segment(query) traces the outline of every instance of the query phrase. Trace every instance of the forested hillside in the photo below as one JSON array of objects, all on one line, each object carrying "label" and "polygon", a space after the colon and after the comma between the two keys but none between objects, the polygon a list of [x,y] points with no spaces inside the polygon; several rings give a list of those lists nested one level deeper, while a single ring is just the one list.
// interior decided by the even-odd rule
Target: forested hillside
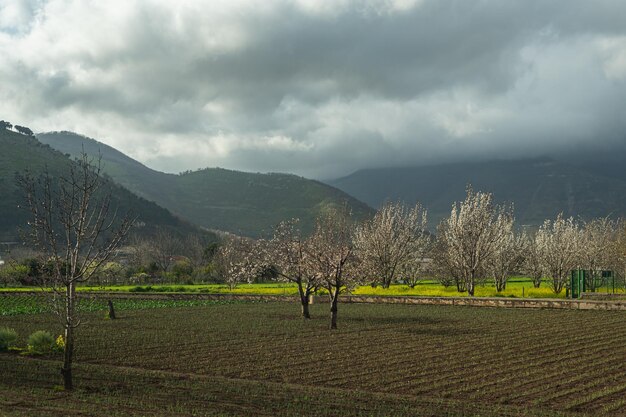
[{"label": "forested hillside", "polygon": [[373,209],[340,190],[320,182],[288,174],[265,174],[242,172],[216,168],[210,168],[176,175],[159,172],[151,169],[111,147],[91,139],[69,132],[55,132],[37,135],[39,139],[62,152],[77,156],[83,149],[91,155],[102,154],[104,171],[114,180],[137,194],[170,210],[174,213],[204,228],[215,229],[255,236],[268,232],[280,221],[292,218],[300,218],[304,231],[310,231],[318,214],[333,206],[348,204],[357,218],[363,218],[373,213]]},{"label": "forested hillside", "polygon": [[442,217],[449,216],[452,202],[462,200],[467,185],[471,184],[474,189],[493,193],[498,202],[513,202],[519,225],[538,225],[548,218],[553,218],[561,211],[565,215],[588,219],[607,216],[626,216],[626,181],[614,176],[603,175],[595,172],[588,166],[569,164],[547,158],[537,159],[508,160],[473,163],[459,163],[417,167],[370,169],[358,171],[348,176],[328,182],[374,207],[378,207],[387,200],[400,200],[411,203],[419,201],[429,210],[430,224],[433,228]]},{"label": "forested hillside", "polygon": [[[22,192],[16,182],[16,176],[27,171],[34,176],[41,175],[46,169],[54,177],[58,177],[67,173],[69,167],[73,162],[69,157],[40,142],[34,137],[0,128],[0,197],[0,241],[19,241],[18,228],[26,225],[29,213],[19,207],[23,202]],[[133,229],[133,233],[149,234],[157,227],[174,229],[180,232],[197,232],[198,229],[174,216],[167,210],[150,201],[135,195],[123,187],[108,180],[104,187],[111,192],[112,203],[113,207],[117,207],[120,214],[131,213],[137,217],[136,225]]]}]

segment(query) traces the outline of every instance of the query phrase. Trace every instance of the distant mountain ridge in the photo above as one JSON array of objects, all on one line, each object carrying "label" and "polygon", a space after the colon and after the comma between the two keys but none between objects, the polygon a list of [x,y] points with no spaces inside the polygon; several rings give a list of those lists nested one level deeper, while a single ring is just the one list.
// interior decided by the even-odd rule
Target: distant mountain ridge
[{"label": "distant mountain ridge", "polygon": [[363,218],[372,214],[375,210],[345,193],[324,183],[289,174],[267,174],[251,173],[215,168],[210,168],[176,175],[155,171],[109,146],[92,139],[70,132],[50,132],[36,135],[40,141],[62,152],[75,156],[83,150],[90,155],[102,154],[103,171],[115,181],[142,197],[154,202],[180,216],[202,227],[247,235],[256,237],[269,232],[280,221],[296,217],[300,218],[303,231],[311,231],[317,215],[333,206],[348,204],[357,218]]},{"label": "distant mountain ridge", "polygon": [[[16,175],[23,173],[27,170],[34,176],[41,175],[46,169],[52,176],[57,177],[67,173],[73,161],[63,154],[40,142],[34,137],[24,135],[4,129],[0,129],[0,241],[19,241],[18,228],[26,225],[29,215],[25,210],[18,208],[23,202],[23,195],[16,182]],[[201,231],[197,228],[174,216],[167,210],[145,199],[138,197],[118,184],[108,181],[104,186],[111,191],[111,199],[112,207],[117,208],[120,215],[128,212],[137,217],[137,227],[133,228],[132,233],[148,235],[153,233],[155,228],[165,228],[174,230],[180,233],[196,233]]]},{"label": "distant mountain ridge", "polygon": [[378,207],[388,200],[400,200],[412,204],[419,200],[429,211],[430,227],[434,228],[441,219],[449,215],[452,203],[463,199],[467,185],[471,184],[475,190],[492,192],[497,203],[513,203],[518,224],[533,226],[541,224],[545,218],[553,218],[561,211],[567,216],[580,217],[584,219],[608,216],[626,216],[626,181],[618,176],[595,172],[591,167],[565,163],[549,158],[526,159],[455,163],[416,167],[370,169],[360,170],[350,175],[327,182],[374,207]]}]

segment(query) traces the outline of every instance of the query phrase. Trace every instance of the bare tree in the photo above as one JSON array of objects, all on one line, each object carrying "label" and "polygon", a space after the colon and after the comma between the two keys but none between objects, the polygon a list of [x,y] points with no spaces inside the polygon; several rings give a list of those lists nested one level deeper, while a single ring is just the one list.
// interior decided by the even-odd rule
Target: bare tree
[{"label": "bare tree", "polygon": [[353,242],[353,232],[354,228],[351,221],[351,214],[345,206],[340,209],[330,210],[318,218],[315,231],[307,248],[312,272],[316,276],[320,286],[326,289],[329,295],[331,318],[330,329],[337,329],[337,324],[338,299],[342,291],[351,289],[360,282],[356,266],[357,262]]},{"label": "bare tree", "polygon": [[170,232],[162,228],[158,228],[153,238],[150,242],[150,253],[152,258],[164,277],[170,269],[174,262],[176,255],[180,255],[180,253],[183,249],[183,245],[180,239]]},{"label": "bare tree", "polygon": [[506,229],[502,226],[507,224],[506,218],[512,215],[503,207],[493,205],[491,193],[475,192],[468,186],[466,199],[461,203],[453,205],[450,217],[442,221],[438,228],[438,237],[441,251],[439,261],[443,263],[442,267],[449,270],[451,274],[463,282],[469,295],[473,296],[478,280],[484,278],[489,262],[506,235]]},{"label": "bare tree", "polygon": [[579,261],[579,251],[580,233],[578,225],[573,218],[564,219],[560,213],[554,221],[546,220],[537,232],[536,239],[536,243],[540,252],[542,261],[543,268],[550,280],[553,291],[558,294],[566,287],[572,270],[578,267]]},{"label": "bare tree", "polygon": [[365,274],[363,278],[376,282],[381,279],[383,288],[388,288],[394,281],[402,266],[417,252],[421,252],[426,246],[428,235],[426,231],[427,219],[427,213],[418,202],[411,210],[401,203],[386,203],[375,215],[372,219],[366,221],[356,228],[355,235],[355,246],[362,263],[362,270]]},{"label": "bare tree", "polygon": [[139,272],[147,272],[146,268],[152,262],[152,254],[151,243],[147,240],[136,235],[131,234],[127,240],[127,247],[125,248],[128,254],[128,265],[132,272],[138,273]]},{"label": "bare tree", "polygon": [[280,280],[295,283],[297,286],[301,304],[303,318],[310,319],[309,304],[310,297],[317,289],[319,283],[316,279],[315,270],[310,267],[310,239],[305,239],[298,227],[299,219],[291,219],[293,220],[281,222],[274,230],[273,238],[265,244],[265,251],[266,263],[276,267],[276,271]]},{"label": "bare tree", "polygon": [[247,282],[251,283],[262,268],[263,263],[259,256],[260,251],[257,244],[252,239],[241,237],[232,236],[225,240],[219,249],[216,255],[215,260],[217,271],[232,291],[240,282]]},{"label": "bare tree", "polygon": [[81,323],[77,310],[76,287],[78,283],[88,281],[97,270],[110,259],[127,234],[133,222],[128,215],[121,219],[117,219],[117,212],[110,207],[111,198],[110,194],[104,194],[103,183],[100,174],[100,161],[95,162],[84,154],[70,166],[68,175],[56,179],[47,171],[38,180],[28,175],[18,177],[18,182],[25,195],[26,203],[31,215],[27,238],[36,248],[49,258],[52,265],[46,284],[52,288],[54,310],[61,319],[64,330],[64,359],[61,371],[65,389],[69,390],[73,389],[72,369],[75,330]]},{"label": "bare tree", "polygon": [[503,238],[497,246],[493,256],[489,263],[489,269],[494,279],[495,286],[497,292],[501,292],[506,289],[507,282],[510,276],[520,268],[523,263],[523,257],[526,241],[525,235],[516,233],[513,228],[513,218],[510,216],[500,216],[498,221],[503,223],[498,226],[503,230]]},{"label": "bare tree", "polygon": [[199,236],[193,234],[188,236],[182,241],[184,255],[188,258],[190,263],[194,270],[198,270],[204,265],[205,261],[205,246]]},{"label": "bare tree", "polygon": [[196,278],[204,278],[204,273],[207,272],[206,267],[211,261],[214,254],[212,251],[217,251],[217,242],[212,242],[207,244],[206,240],[195,234],[190,234],[182,242],[183,249],[182,250],[187,258],[192,269],[192,276]]}]

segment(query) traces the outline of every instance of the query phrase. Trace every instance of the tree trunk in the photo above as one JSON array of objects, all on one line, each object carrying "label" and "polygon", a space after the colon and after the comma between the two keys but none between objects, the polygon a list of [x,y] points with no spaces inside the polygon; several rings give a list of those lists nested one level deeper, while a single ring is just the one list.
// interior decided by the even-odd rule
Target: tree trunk
[{"label": "tree trunk", "polygon": [[469,296],[474,296],[474,287],[475,287],[473,279],[474,278],[470,279],[468,283],[467,284],[467,291]]},{"label": "tree trunk", "polygon": [[311,318],[310,314],[309,307],[308,297],[306,297],[301,300],[302,304],[302,317],[305,319],[309,319]]},{"label": "tree trunk", "polygon": [[302,285],[302,282],[298,282],[298,288],[301,304],[302,317],[305,319],[310,319],[309,304],[309,300],[310,292],[309,290],[305,290]]},{"label": "tree trunk", "polygon": [[63,377],[64,390],[73,390],[72,366],[73,344],[73,328],[65,329],[65,335],[64,360],[63,366],[61,370],[61,373]]},{"label": "tree trunk", "polygon": [[112,300],[108,300],[108,318],[112,320],[116,319],[116,317],[113,302],[112,304]]},{"label": "tree trunk", "polygon": [[337,329],[337,314],[338,308],[337,304],[338,302],[339,290],[335,288],[334,294],[331,294],[331,321],[330,328],[331,330],[336,329]]},{"label": "tree trunk", "polygon": [[63,377],[64,390],[73,390],[72,365],[73,356],[74,334],[75,304],[76,298],[75,285],[72,281],[66,288],[65,300],[66,308],[66,317],[64,333],[64,359],[61,373]]},{"label": "tree trunk", "polygon": [[495,283],[496,291],[499,293],[506,289],[506,278],[500,277],[499,278],[495,278]]}]

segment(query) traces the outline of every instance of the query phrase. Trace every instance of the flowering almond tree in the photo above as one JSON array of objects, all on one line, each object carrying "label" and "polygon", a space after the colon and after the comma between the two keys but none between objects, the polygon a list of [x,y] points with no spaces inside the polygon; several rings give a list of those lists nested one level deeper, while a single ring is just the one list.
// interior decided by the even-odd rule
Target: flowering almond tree
[{"label": "flowering almond tree", "polygon": [[607,218],[598,218],[584,223],[581,233],[580,248],[580,265],[583,269],[587,270],[589,275],[586,287],[589,291],[594,292],[598,289],[597,286],[603,285],[602,271],[610,269],[614,263],[614,259],[618,257],[617,240],[618,227],[617,223]]},{"label": "flowering almond tree", "polygon": [[509,278],[513,273],[519,270],[523,263],[525,247],[527,240],[525,234],[516,233],[513,228],[513,220],[512,216],[500,216],[498,221],[503,222],[500,226],[503,231],[503,236],[499,245],[497,246],[493,256],[489,263],[489,270],[492,274],[497,292],[501,292],[506,289],[506,285]]},{"label": "flowering almond tree", "polygon": [[351,213],[344,207],[338,210],[330,210],[318,218],[314,233],[307,248],[310,268],[320,286],[326,289],[329,295],[331,318],[330,329],[337,329],[337,322],[338,300],[342,291],[352,288],[360,283],[359,275],[356,269],[358,265],[353,243],[353,227],[351,221]]},{"label": "flowering almond tree", "polygon": [[616,253],[615,258],[613,261],[613,268],[616,273],[617,277],[621,278],[621,284],[626,291],[626,221],[622,220],[616,229],[618,230],[616,238]]},{"label": "flowering almond tree", "polygon": [[580,246],[581,234],[578,225],[572,217],[564,219],[561,212],[554,221],[546,220],[537,232],[536,243],[541,256],[543,268],[550,280],[552,288],[555,294],[559,294],[567,285],[572,270],[579,266],[580,256]]},{"label": "flowering almond tree", "polygon": [[[416,260],[411,258],[422,254],[428,243],[429,234],[426,232],[427,214],[418,202],[411,210],[401,203],[387,203],[377,212],[373,218],[362,223],[355,231],[355,246],[361,261],[361,269],[365,278],[373,282],[381,281],[383,288],[388,288],[403,268],[406,270],[410,266],[405,264]],[[413,267],[417,266],[416,262],[411,262]]]},{"label": "flowering almond tree", "polygon": [[260,271],[263,265],[263,261],[259,255],[259,243],[249,238],[233,236],[226,239],[220,247],[215,258],[215,262],[218,274],[222,277],[231,290],[235,288],[239,283],[244,282],[251,283]]},{"label": "flowering almond tree", "polygon": [[443,270],[447,270],[462,283],[470,296],[474,295],[476,285],[479,279],[484,279],[489,264],[506,235],[510,214],[504,207],[494,206],[492,200],[492,194],[474,191],[468,186],[466,199],[460,203],[455,203],[452,208],[450,217],[442,221],[438,227],[439,261]]},{"label": "flowering almond tree", "polygon": [[522,269],[524,273],[531,277],[534,288],[540,288],[544,275],[544,267],[542,261],[542,256],[539,243],[537,241],[537,233],[530,235],[525,235],[526,242],[524,243],[524,247]]},{"label": "flowering almond tree", "polygon": [[293,220],[281,222],[274,230],[273,238],[264,244],[265,250],[266,263],[275,267],[279,280],[290,282],[297,284],[302,310],[302,315],[304,319],[310,319],[309,304],[310,297],[317,289],[319,283],[316,279],[315,269],[311,267],[310,251],[311,239],[304,239],[298,227],[299,219],[291,219]]}]

